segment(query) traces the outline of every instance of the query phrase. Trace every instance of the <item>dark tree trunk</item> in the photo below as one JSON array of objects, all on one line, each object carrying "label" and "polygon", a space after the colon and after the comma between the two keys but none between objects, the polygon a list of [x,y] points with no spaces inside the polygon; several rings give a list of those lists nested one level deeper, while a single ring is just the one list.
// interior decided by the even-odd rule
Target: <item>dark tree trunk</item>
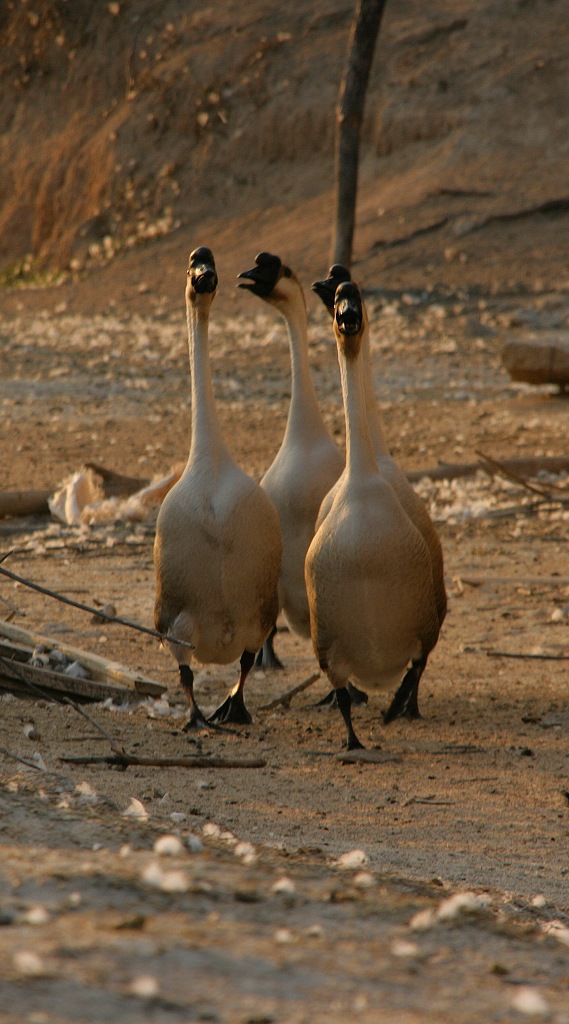
[{"label": "dark tree trunk", "polygon": [[336,112],[335,171],[336,209],[332,262],[351,266],[356,204],[360,139],[360,134],[367,88],[377,37],[386,0],[357,0],[350,36],[347,59],[340,87]]}]

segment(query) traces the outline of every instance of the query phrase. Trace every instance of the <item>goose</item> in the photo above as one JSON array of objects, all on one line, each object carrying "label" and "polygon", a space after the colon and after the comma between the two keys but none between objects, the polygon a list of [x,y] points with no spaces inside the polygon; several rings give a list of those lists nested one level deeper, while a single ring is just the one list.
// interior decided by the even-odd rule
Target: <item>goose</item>
[{"label": "goose", "polygon": [[347,729],[347,749],[362,747],[351,720],[351,700],[346,686],[351,676],[366,689],[388,689],[399,680],[408,667],[426,659],[438,639],[439,622],[432,577],[431,557],[424,539],[403,508],[378,464],[370,436],[362,362],[365,319],[360,291],[353,282],[343,282],[336,290],[333,321],[339,361],[346,425],[346,469],[341,478],[328,513],[317,530],[307,553],[305,570],[313,646],[319,665],[335,688],[338,706]]},{"label": "goose", "polygon": [[[302,637],[310,639],[310,619],[304,575],[305,556],[314,533],[316,519],[321,502],[343,470],[345,460],[330,435],[321,415],[311,375],[308,357],[307,312],[303,289],[296,275],[277,255],[262,251],[257,255],[254,267],[238,275],[239,286],[259,297],[275,309],[285,320],[289,341],[291,364],[291,399],[285,432],[279,451],[261,481],[262,488],[272,501],[279,514],[283,547],[279,588],[279,605],[290,629]],[[266,644],[263,651],[263,664],[267,667],[271,662],[271,644]]]},{"label": "goose", "polygon": [[[374,392],[369,334],[369,322],[363,301],[364,329],[361,348],[362,368],[369,434],[378,465],[384,477],[392,487],[402,507],[421,534],[430,552],[434,591],[440,630],[447,610],[447,597],[445,588],[443,553],[439,537],[423,501],[413,488],[404,472],[390,453]],[[420,680],[426,666],[427,656],[412,666],[383,716],[386,725],[398,717],[419,718],[418,691]],[[334,315],[334,296],[338,284],[351,280],[350,271],[344,265],[336,264],[330,268],[328,278],[313,283],[312,288],[321,299],[330,313]],[[319,513],[317,524],[321,523],[331,506],[335,492],[334,487],[324,500]]]},{"label": "goose", "polygon": [[[188,461],[180,478],[165,497],[158,514],[154,550],[156,579],[155,628],[193,645],[194,651],[171,640],[169,647],[178,664],[180,682],[188,700],[190,713],[186,728],[210,726],[215,721],[248,723],[252,720],[243,700],[243,690],[256,654],[270,632],[278,611],[278,582],[282,546],[278,514],[264,490],[235,463],[223,439],[216,410],[210,369],[208,331],[210,310],[218,282],[213,253],[203,245],[191,252],[187,274],[186,305],[191,377],[191,442]],[[191,656],[203,663],[228,664],[240,657],[239,679],[222,705],[207,722],[195,700]]]}]

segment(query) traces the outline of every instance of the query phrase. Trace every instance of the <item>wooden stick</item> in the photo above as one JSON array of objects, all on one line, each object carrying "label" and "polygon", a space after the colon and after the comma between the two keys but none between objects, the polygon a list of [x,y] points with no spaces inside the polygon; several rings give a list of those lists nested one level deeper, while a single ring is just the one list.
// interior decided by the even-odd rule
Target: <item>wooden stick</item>
[{"label": "wooden stick", "polygon": [[523,476],[504,465],[503,463],[490,457],[479,451],[475,452],[483,462],[486,463],[497,472],[531,492],[549,500],[555,500],[549,490],[537,485],[530,484]]},{"label": "wooden stick", "polygon": [[[534,475],[541,470],[553,473],[560,473],[569,471],[569,456],[536,456],[511,458],[501,460],[501,465],[509,470],[530,476]],[[479,461],[469,463],[442,463],[429,469],[423,469],[405,472],[410,482],[416,482],[426,477],[435,480],[445,479],[450,480],[460,477],[474,475],[484,467]]]},{"label": "wooden stick", "polygon": [[[126,626],[159,639],[163,642],[172,642],[178,645],[192,649],[195,647],[192,643],[161,633],[154,629],[146,627],[132,621],[115,616],[104,611],[73,600],[9,571],[0,565],[0,573],[11,579],[47,596],[51,597],[65,604],[99,617],[107,621]],[[14,552],[10,551],[6,553],[0,558],[0,562]]]},{"label": "wooden stick", "polygon": [[492,650],[486,652],[488,657],[496,657],[531,660],[549,660],[560,661],[569,660],[569,654],[555,654],[533,653],[525,653],[505,652]]},{"label": "wooden stick", "polygon": [[266,711],[271,710],[281,705],[288,708],[293,697],[306,689],[321,677],[319,672],[315,672],[302,682],[267,704],[260,706],[259,710]]},{"label": "wooden stick", "polygon": [[72,764],[105,764],[125,768],[132,766],[172,767],[201,768],[262,768],[266,766],[266,759],[237,759],[201,756],[173,757],[162,758],[158,757],[132,755],[125,752],[125,754],[116,754],[105,756],[60,756],[57,760]]},{"label": "wooden stick", "polygon": [[5,748],[0,746],[0,752],[12,759],[26,766],[34,769],[38,771],[43,771],[46,770],[36,763],[27,760],[19,756],[14,754]]},{"label": "wooden stick", "polygon": [[47,490],[26,490],[28,491],[0,492],[0,519],[25,516],[36,514],[49,515],[48,499],[51,493]]}]

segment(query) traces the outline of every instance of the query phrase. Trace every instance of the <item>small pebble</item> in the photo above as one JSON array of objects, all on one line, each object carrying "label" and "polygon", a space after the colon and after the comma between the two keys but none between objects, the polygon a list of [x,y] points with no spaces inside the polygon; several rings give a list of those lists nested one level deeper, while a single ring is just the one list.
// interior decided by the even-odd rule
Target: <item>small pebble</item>
[{"label": "small pebble", "polygon": [[440,921],[451,921],[464,914],[473,914],[482,912],[488,908],[489,902],[489,898],[485,896],[479,896],[472,892],[457,893],[447,899],[443,900],[438,909],[437,916]]},{"label": "small pebble", "polygon": [[282,945],[287,944],[294,942],[294,936],[290,929],[284,928],[278,928],[274,934],[274,938],[275,942]]},{"label": "small pebble", "polygon": [[145,883],[164,892],[173,893],[188,892],[189,884],[188,878],[185,872],[180,870],[168,871],[164,871],[157,862],[151,862],[144,870],[142,874],[142,878]]},{"label": "small pebble", "polygon": [[13,965],[16,971],[20,974],[29,977],[39,977],[47,973],[45,963],[41,957],[31,950],[20,950],[13,955]]},{"label": "small pebble", "polygon": [[292,879],[286,876],[283,876],[274,883],[271,888],[271,892],[275,894],[290,895],[294,895],[296,892],[296,886]]},{"label": "small pebble", "polygon": [[122,816],[134,818],[139,821],[145,822],[149,820],[149,815],[143,804],[136,798],[132,797],[128,806],[122,813]]},{"label": "small pebble", "polygon": [[176,835],[162,835],[154,842],[154,852],[160,856],[178,856],[185,850],[182,842]]},{"label": "small pebble", "polygon": [[34,723],[29,722],[24,725],[23,732],[26,737],[31,740],[40,740],[40,735]]},{"label": "small pebble", "polygon": [[371,887],[375,884],[376,880],[375,876],[370,871],[360,871],[354,876],[353,883],[356,886],[360,888],[367,888]]},{"label": "small pebble", "polygon": [[132,979],[128,990],[131,995],[141,999],[151,999],[156,998],[159,994],[160,989],[158,980],[155,976],[142,974]]},{"label": "small pebble", "polygon": [[233,853],[247,863],[255,863],[257,859],[257,856],[255,848],[251,843],[244,841],[240,841],[235,845]]},{"label": "small pebble", "polygon": [[198,853],[202,852],[204,848],[201,839],[191,832],[186,838],[186,844],[188,849],[193,853]]},{"label": "small pebble", "polygon": [[203,835],[212,838],[220,838],[221,834],[221,830],[220,826],[212,822],[204,823],[202,830]]},{"label": "small pebble", "polygon": [[537,908],[542,908],[546,906],[546,900],[543,894],[538,894],[531,899],[531,905]]},{"label": "small pebble", "polygon": [[24,923],[36,926],[46,925],[50,920],[50,916],[45,907],[41,905],[37,905],[24,912],[21,919]]},{"label": "small pebble", "polygon": [[515,994],[512,1000],[512,1008],[523,1014],[530,1016],[548,1017],[550,1013],[549,1006],[541,994],[538,990],[529,986],[522,986]]},{"label": "small pebble", "polygon": [[391,946],[391,952],[394,956],[402,958],[409,958],[416,957],[419,952],[419,948],[416,943],[404,940],[395,940]]},{"label": "small pebble", "polygon": [[410,921],[409,926],[413,931],[424,931],[433,927],[436,923],[437,917],[434,911],[430,907],[416,913]]},{"label": "small pebble", "polygon": [[186,814],[179,812],[172,812],[170,815],[170,819],[173,823],[177,824],[181,824],[183,822],[187,820]]},{"label": "small pebble", "polygon": [[355,849],[341,855],[336,862],[336,866],[341,869],[344,870],[354,869],[364,867],[368,862],[367,854],[362,849]]}]

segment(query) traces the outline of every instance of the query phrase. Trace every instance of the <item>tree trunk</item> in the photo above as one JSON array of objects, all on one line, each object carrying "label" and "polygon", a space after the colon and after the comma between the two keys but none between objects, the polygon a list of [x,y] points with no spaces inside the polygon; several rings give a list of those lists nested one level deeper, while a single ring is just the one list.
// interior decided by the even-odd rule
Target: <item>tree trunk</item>
[{"label": "tree trunk", "polygon": [[336,203],[335,232],[332,253],[332,262],[351,266],[355,218],[360,140],[360,134],[366,94],[377,37],[386,0],[357,0],[350,36],[347,59],[340,87],[336,112],[335,177]]}]

